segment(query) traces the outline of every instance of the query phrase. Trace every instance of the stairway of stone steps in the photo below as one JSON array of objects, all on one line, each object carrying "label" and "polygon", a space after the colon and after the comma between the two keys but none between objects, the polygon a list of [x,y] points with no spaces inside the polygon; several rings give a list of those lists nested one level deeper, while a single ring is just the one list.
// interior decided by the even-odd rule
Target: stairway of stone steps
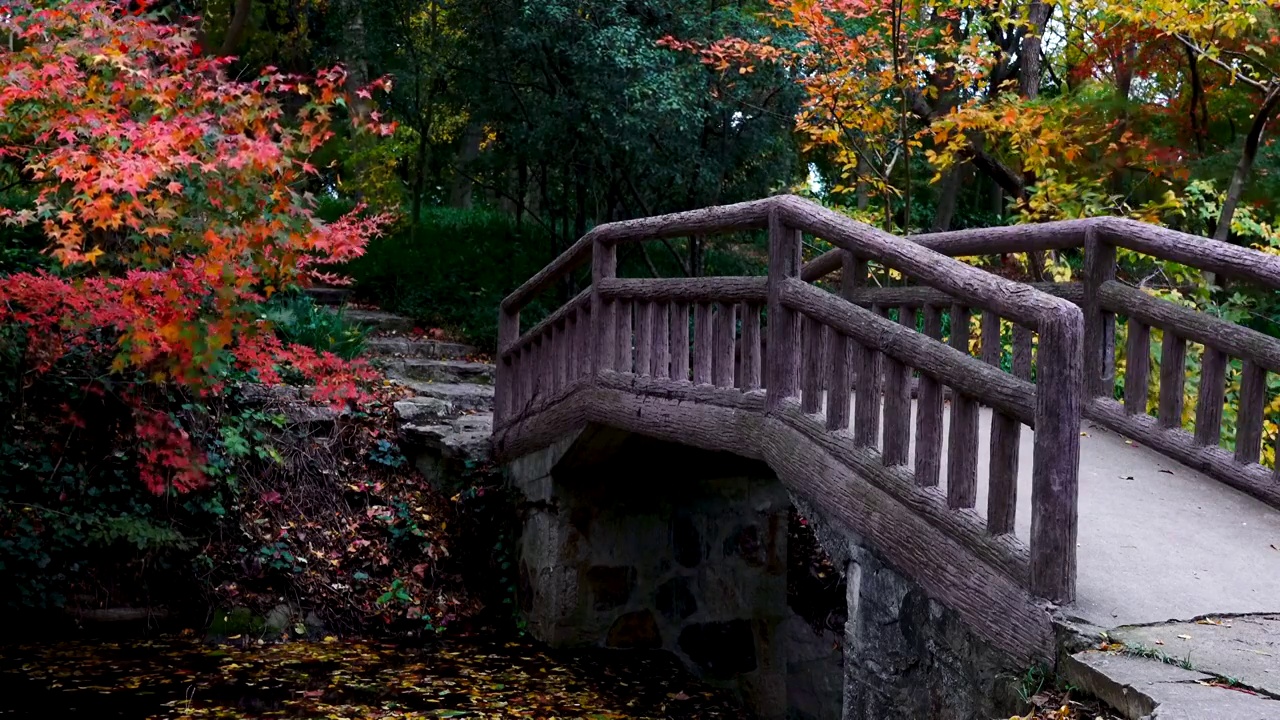
[{"label": "stairway of stone steps", "polygon": [[489,464],[491,457],[490,442],[493,421],[494,365],[480,359],[478,351],[471,346],[427,337],[417,332],[411,319],[382,311],[345,306],[346,292],[332,292],[333,288],[319,288],[309,291],[318,304],[341,308],[346,318],[365,327],[368,331],[364,356],[392,382],[407,389],[410,395],[395,403],[402,449],[430,481]]}]

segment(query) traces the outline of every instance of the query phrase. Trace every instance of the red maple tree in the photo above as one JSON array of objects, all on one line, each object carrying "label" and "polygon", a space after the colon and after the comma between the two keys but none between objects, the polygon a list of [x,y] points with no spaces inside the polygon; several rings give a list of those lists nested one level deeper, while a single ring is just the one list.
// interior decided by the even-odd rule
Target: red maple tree
[{"label": "red maple tree", "polygon": [[[316,383],[316,396],[339,403],[358,398],[357,383],[370,377],[366,368],[308,348],[282,344],[260,318],[261,303],[272,294],[325,276],[325,266],[355,258],[390,219],[384,215],[364,216],[361,208],[336,222],[324,224],[315,216],[315,198],[305,190],[318,171],[308,160],[347,122],[353,132],[392,133],[375,111],[364,117],[350,110],[342,68],[325,69],[306,79],[268,69],[252,80],[232,80],[225,72],[229,59],[202,55],[190,24],[172,23],[99,0],[47,3],[6,2],[2,10],[14,42],[12,51],[0,52],[0,155],[0,222],[14,232],[37,230],[58,262],[52,270],[0,275],[0,325],[16,325],[25,331],[27,364],[34,379],[72,357],[99,364],[108,356],[111,389],[134,409],[141,478],[155,493],[191,490],[204,482],[202,457],[163,408],[148,400],[161,388],[184,387],[197,394],[217,390],[235,370],[272,383],[285,367]],[[357,93],[365,98],[390,86],[381,79]]]}]

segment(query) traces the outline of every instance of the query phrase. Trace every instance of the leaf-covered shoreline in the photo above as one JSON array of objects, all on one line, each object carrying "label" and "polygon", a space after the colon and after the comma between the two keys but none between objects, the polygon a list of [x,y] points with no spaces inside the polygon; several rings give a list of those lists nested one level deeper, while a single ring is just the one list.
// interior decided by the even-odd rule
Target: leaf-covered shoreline
[{"label": "leaf-covered shoreline", "polygon": [[745,711],[724,691],[712,690],[686,674],[667,656],[612,652],[604,662],[595,650],[570,653],[540,650],[528,642],[470,637],[422,647],[329,638],[316,642],[269,644],[247,641],[207,645],[182,636],[124,643],[83,641],[0,647],[0,717],[189,720],[212,718],[506,718],[742,718]]}]

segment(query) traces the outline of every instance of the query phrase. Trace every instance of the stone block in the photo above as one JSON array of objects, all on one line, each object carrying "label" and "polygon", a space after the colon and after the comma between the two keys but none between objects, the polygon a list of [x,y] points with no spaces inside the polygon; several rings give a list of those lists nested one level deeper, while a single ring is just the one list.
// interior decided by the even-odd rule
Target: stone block
[{"label": "stone block", "polygon": [[728,621],[703,623],[688,626],[680,634],[678,647],[694,664],[703,676],[715,679],[725,679],[755,671],[758,666],[755,636],[751,621],[743,618]]},{"label": "stone block", "polygon": [[646,610],[623,614],[613,624],[610,628],[605,643],[607,647],[622,649],[657,649],[663,645],[657,623],[652,613]]},{"label": "stone block", "polygon": [[611,610],[626,605],[631,598],[636,586],[636,568],[628,566],[597,566],[587,569],[586,578],[594,609],[598,611]]},{"label": "stone block", "polygon": [[674,622],[686,619],[698,611],[697,601],[692,591],[689,577],[677,576],[668,580],[659,587],[656,594],[655,603],[659,612],[670,621]]},{"label": "stone block", "polygon": [[679,514],[672,520],[671,533],[675,561],[686,568],[696,568],[702,561],[704,556],[702,536],[692,518],[684,514]]}]

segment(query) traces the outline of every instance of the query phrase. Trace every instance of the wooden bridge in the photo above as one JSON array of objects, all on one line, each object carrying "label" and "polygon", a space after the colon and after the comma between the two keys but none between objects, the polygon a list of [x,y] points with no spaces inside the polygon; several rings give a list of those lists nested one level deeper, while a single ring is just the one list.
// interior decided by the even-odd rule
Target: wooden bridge
[{"label": "wooden bridge", "polygon": [[[499,455],[512,459],[540,449],[590,423],[765,461],[792,492],[868,540],[892,563],[999,646],[1023,659],[1053,656],[1053,620],[1068,617],[1098,626],[1173,618],[1189,612],[1256,612],[1280,596],[1280,476],[1261,464],[1268,373],[1280,373],[1280,341],[1234,323],[1166,301],[1115,279],[1118,248],[1272,289],[1280,289],[1280,257],[1114,217],[897,238],[794,196],[781,197],[597,227],[502,302],[494,436]],[[625,280],[616,275],[618,246],[647,240],[768,229],[768,276]],[[1028,285],[998,277],[954,257],[1084,248],[1082,282]],[[522,334],[519,313],[537,296],[590,262],[591,286]],[[1243,360],[1242,385],[1236,398],[1234,451],[1221,445],[1228,358]],[[1193,433],[1183,428],[1188,343],[1204,346]],[[1115,400],[1117,317],[1128,324],[1123,400]],[[868,262],[900,272],[910,284],[883,288],[868,283]],[[802,234],[824,239],[836,249],[802,265]],[[1151,329],[1163,330],[1158,378],[1151,378]],[[814,284],[839,270],[838,293]],[[1012,356],[1002,358],[1001,332],[1012,334]],[[1158,382],[1158,406],[1147,412],[1151,382]],[[980,318],[976,344],[969,334],[973,316]]]}]

